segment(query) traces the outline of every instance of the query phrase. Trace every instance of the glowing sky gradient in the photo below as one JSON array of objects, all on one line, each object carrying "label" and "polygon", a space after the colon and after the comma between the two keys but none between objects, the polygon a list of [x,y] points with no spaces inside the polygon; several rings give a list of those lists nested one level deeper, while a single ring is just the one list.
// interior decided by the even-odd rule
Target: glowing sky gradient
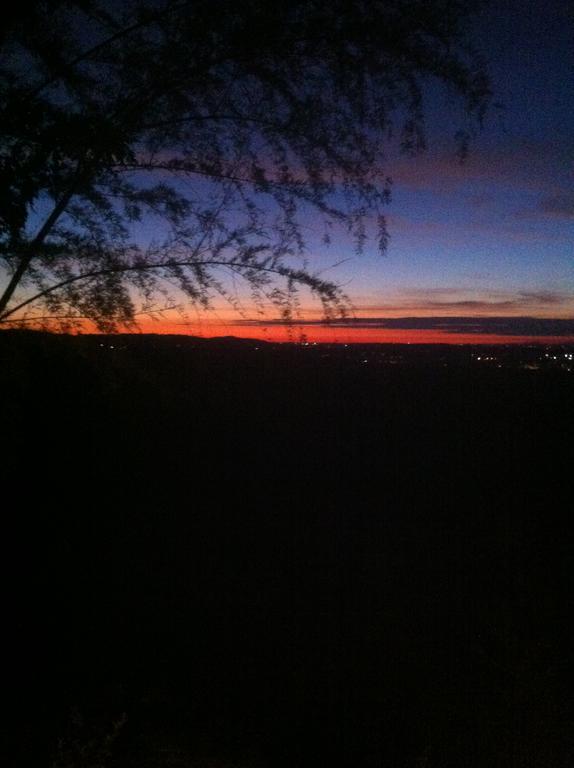
[{"label": "glowing sky gradient", "polygon": [[[158,314],[155,320],[138,317],[141,332],[190,334],[207,337],[228,335],[288,342],[304,335],[311,341],[372,342],[522,343],[559,341],[574,343],[574,330],[563,329],[559,335],[531,333],[523,323],[506,329],[478,328],[467,334],[446,325],[438,329],[432,318],[574,318],[574,99],[574,11],[561,0],[500,0],[488,4],[477,18],[472,38],[488,63],[496,99],[503,106],[492,108],[481,131],[472,140],[469,157],[461,164],[453,136],[464,118],[453,100],[430,83],[426,97],[428,151],[414,158],[402,156],[390,142],[383,174],[393,178],[393,196],[386,215],[391,244],[383,257],[372,242],[361,256],[355,256],[352,241],[339,236],[328,249],[322,242],[323,227],[310,213],[302,223],[312,271],[343,286],[352,303],[352,323],[337,327],[320,324],[320,309],[304,293],[297,325],[289,329],[274,322],[277,316],[271,305],[258,314],[240,287],[236,297],[243,307],[241,315],[222,300],[215,300],[212,311],[200,314],[193,309],[184,317],[174,311]],[[366,319],[429,318],[429,327],[392,327],[362,322]],[[152,238],[157,222],[143,222],[141,238]]]},{"label": "glowing sky gradient", "polygon": [[[574,112],[574,48],[572,44],[573,12],[563,2],[523,2],[504,0],[483,11],[476,24],[474,39],[489,63],[496,98],[504,107],[492,110],[463,164],[457,159],[452,135],[461,118],[444,94],[429,90],[427,102],[429,150],[415,159],[402,156],[390,147],[386,171],[394,180],[393,199],[387,212],[391,243],[383,258],[371,246],[362,257],[352,256],[352,243],[340,240],[326,250],[313,220],[304,222],[312,263],[323,275],[342,284],[353,303],[357,323],[340,329],[318,324],[318,309],[304,300],[301,317],[313,323],[289,330],[272,323],[273,313],[260,317],[245,303],[243,319],[223,304],[216,304],[213,313],[184,319],[168,314],[160,322],[142,321],[142,331],[197,334],[202,336],[233,335],[285,341],[303,333],[313,341],[450,342],[454,343],[550,341],[550,336],[493,333],[455,334],[449,330],[361,327],[360,318],[443,317],[503,317],[574,318],[574,138],[571,125]],[[564,333],[555,340],[574,341],[574,334]]]}]

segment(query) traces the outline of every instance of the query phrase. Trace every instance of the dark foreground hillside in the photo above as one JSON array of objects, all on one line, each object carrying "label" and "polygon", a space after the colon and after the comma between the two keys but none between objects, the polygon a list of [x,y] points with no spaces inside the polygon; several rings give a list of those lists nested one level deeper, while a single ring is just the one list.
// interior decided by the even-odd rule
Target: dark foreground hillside
[{"label": "dark foreground hillside", "polygon": [[572,719],[572,467],[574,372],[433,366],[355,366],[343,355],[305,357],[299,347],[274,348],[142,338],[133,342],[6,333],[0,336],[2,395],[5,624],[4,679],[10,717],[1,724],[16,765],[96,766],[466,766],[571,766],[573,760]]}]

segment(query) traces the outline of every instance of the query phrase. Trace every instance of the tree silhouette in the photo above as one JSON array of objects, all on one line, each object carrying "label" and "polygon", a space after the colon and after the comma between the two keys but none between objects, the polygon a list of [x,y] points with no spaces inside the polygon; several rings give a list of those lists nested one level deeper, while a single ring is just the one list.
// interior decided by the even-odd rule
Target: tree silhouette
[{"label": "tree silhouette", "polygon": [[[423,91],[427,80],[436,79],[452,90],[465,106],[470,126],[484,113],[490,94],[485,69],[466,43],[470,4],[460,0],[361,0],[354,3],[295,0],[276,7],[258,0],[124,0],[113,4],[100,0],[46,0],[19,6],[8,19],[0,45],[0,254],[5,265],[0,320],[4,324],[48,317],[66,327],[87,318],[102,330],[134,326],[137,315],[180,300],[206,307],[217,292],[234,302],[230,278],[243,280],[256,304],[271,300],[287,320],[292,314],[299,288],[306,287],[320,299],[327,315],[345,312],[345,298],[339,287],[313,272],[302,223],[309,215],[321,224],[325,243],[340,229],[351,234],[358,252],[372,235],[384,251],[387,238],[382,208],[389,198],[390,182],[383,171],[383,151],[393,131],[407,153],[425,148]],[[462,147],[468,134],[459,132]]]}]

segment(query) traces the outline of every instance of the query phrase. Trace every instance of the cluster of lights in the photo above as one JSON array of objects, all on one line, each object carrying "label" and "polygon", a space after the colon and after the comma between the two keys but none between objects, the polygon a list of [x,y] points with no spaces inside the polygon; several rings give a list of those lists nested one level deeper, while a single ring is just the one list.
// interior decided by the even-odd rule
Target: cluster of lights
[{"label": "cluster of lights", "polygon": [[[556,355],[552,355],[546,352],[545,357],[545,358],[553,360],[558,360],[560,356]],[[570,353],[564,353],[563,357],[566,359],[571,361],[574,360],[574,354]]]}]

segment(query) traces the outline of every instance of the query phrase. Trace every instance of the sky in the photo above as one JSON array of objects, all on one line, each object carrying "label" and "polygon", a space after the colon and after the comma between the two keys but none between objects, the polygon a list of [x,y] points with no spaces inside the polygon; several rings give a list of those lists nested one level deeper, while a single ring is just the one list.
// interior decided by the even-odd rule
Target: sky
[{"label": "sky", "polygon": [[[386,255],[381,256],[372,244],[362,256],[353,256],[351,244],[342,240],[327,250],[313,236],[313,222],[307,222],[312,262],[325,277],[343,285],[353,304],[353,319],[333,327],[321,324],[320,310],[303,302],[303,317],[310,321],[290,330],[266,318],[247,317],[237,321],[237,315],[222,305],[209,315],[191,317],[188,324],[167,319],[159,323],[142,323],[146,330],[222,335],[254,336],[274,340],[290,340],[295,332],[315,341],[491,341],[574,340],[574,90],[574,4],[552,0],[547,2],[500,0],[479,14],[472,35],[476,47],[486,57],[498,106],[491,109],[464,162],[458,159],[452,130],[459,118],[443,93],[431,89],[427,96],[428,150],[415,159],[401,155],[390,147],[386,170],[393,179],[392,200],[386,211],[390,242]],[[514,321],[512,318],[572,319],[558,330],[550,324]],[[506,317],[506,322],[497,326],[481,318]],[[416,327],[401,318],[429,318]]]},{"label": "sky", "polygon": [[487,62],[497,105],[487,113],[483,127],[472,140],[468,157],[461,163],[453,133],[460,127],[461,114],[443,91],[431,85],[426,94],[428,149],[416,158],[406,157],[390,143],[384,173],[393,179],[392,199],[385,212],[391,241],[383,256],[372,241],[361,256],[355,255],[352,241],[339,238],[328,248],[321,241],[323,229],[318,219],[303,221],[313,271],[343,286],[353,306],[348,321],[325,326],[320,308],[303,295],[300,321],[290,328],[282,326],[271,311],[262,318],[246,302],[243,315],[218,300],[209,313],[192,312],[185,318],[169,312],[153,321],[141,317],[140,326],[143,332],[184,333],[205,336],[231,335],[286,341],[303,336],[312,341],[512,342],[574,341],[574,76],[574,4],[561,0],[491,0],[477,16],[470,38]]}]

